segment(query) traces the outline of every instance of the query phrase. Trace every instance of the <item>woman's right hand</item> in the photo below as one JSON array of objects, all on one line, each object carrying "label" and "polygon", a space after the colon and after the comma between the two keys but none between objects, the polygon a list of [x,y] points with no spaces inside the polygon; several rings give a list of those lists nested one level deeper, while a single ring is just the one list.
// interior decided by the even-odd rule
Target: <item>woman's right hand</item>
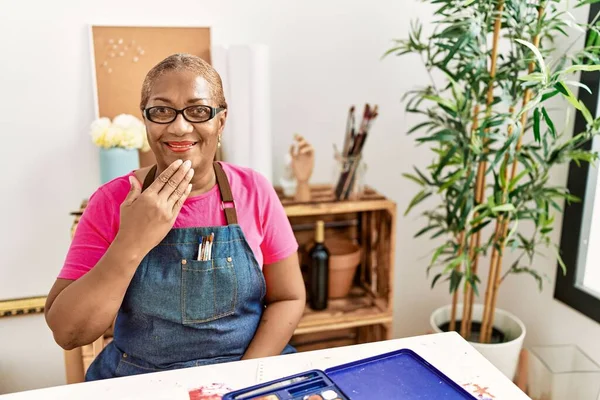
[{"label": "woman's right hand", "polygon": [[194,173],[190,161],[177,160],[158,176],[150,186],[142,193],[140,183],[134,176],[130,176],[131,189],[120,208],[120,225],[116,240],[125,244],[128,248],[133,249],[143,257],[163,239],[171,229],[184,203],[191,191],[192,186],[190,182]]}]

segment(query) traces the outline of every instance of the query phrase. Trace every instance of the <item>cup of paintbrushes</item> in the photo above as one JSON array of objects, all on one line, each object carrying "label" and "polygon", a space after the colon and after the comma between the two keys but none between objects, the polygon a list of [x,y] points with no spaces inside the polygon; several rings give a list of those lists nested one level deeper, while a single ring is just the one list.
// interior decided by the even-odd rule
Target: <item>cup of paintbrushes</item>
[{"label": "cup of paintbrushes", "polygon": [[335,157],[333,178],[334,176],[334,195],[337,200],[342,200],[355,199],[360,196],[363,189],[363,183],[364,171],[366,168],[360,154],[355,156],[344,156],[339,153],[336,153]]}]

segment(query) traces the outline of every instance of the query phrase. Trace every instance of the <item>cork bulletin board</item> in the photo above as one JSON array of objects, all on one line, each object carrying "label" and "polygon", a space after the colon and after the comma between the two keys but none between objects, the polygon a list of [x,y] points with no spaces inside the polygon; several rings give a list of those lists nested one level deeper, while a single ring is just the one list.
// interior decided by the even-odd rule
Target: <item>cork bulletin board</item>
[{"label": "cork bulletin board", "polygon": [[112,118],[119,114],[126,113],[140,117],[139,103],[141,87],[146,74],[154,65],[166,57],[174,53],[190,53],[201,57],[210,63],[210,49],[211,45],[210,28],[206,27],[138,27],[116,26],[91,26],[91,32],[97,111],[97,116]]}]

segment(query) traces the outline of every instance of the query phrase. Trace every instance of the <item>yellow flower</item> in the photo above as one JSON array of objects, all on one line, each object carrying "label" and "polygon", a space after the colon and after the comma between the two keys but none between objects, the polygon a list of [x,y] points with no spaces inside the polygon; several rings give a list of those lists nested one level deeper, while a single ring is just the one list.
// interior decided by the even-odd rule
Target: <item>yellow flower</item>
[{"label": "yellow flower", "polygon": [[100,147],[107,148],[111,148],[115,147],[129,149],[140,149],[147,152],[149,148],[145,126],[141,120],[129,114],[120,114],[114,118],[111,123],[109,118],[104,117],[98,119],[91,124],[90,131],[93,143]]}]

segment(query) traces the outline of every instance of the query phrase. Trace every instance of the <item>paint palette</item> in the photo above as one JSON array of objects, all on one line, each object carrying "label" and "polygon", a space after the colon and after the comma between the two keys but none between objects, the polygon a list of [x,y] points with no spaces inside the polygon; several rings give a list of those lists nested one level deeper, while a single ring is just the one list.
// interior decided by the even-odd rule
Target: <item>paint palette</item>
[{"label": "paint palette", "polygon": [[459,385],[454,382],[409,348],[396,351],[333,367],[324,371],[313,370],[228,393],[222,400],[372,400],[376,399],[429,400],[475,400],[475,398]]},{"label": "paint palette", "polygon": [[351,400],[342,394],[329,377],[323,372],[319,370],[311,370],[299,374],[264,383],[244,389],[229,393],[224,396],[223,400],[294,400]]}]

